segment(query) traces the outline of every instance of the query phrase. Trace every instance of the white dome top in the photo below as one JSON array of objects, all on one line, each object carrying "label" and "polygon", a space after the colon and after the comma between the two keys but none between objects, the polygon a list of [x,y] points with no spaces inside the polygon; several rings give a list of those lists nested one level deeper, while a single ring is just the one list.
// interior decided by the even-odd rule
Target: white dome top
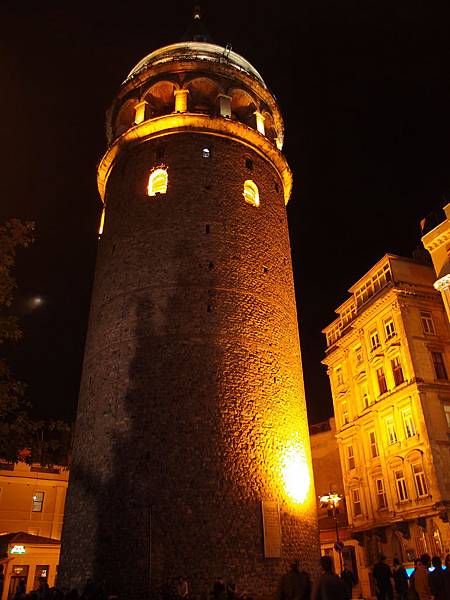
[{"label": "white dome top", "polygon": [[266,86],[261,76],[255,68],[244,58],[230,49],[210,43],[189,41],[174,44],[160,48],[144,57],[130,72],[125,81],[126,82],[133,78],[142,71],[150,67],[171,61],[188,60],[194,60],[216,62],[226,64],[255,78],[266,88]]}]

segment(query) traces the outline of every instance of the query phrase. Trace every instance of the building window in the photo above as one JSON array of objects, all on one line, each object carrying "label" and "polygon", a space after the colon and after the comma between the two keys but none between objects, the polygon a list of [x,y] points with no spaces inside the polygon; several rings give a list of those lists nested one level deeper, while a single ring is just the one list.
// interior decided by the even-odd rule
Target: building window
[{"label": "building window", "polygon": [[335,369],[336,385],[342,385],[344,382],[342,369],[340,366]]},{"label": "building window", "polygon": [[32,512],[42,512],[43,508],[44,498],[45,494],[41,491],[35,491],[33,495],[33,501]]},{"label": "building window", "polygon": [[341,404],[342,418],[342,424],[345,425],[349,423],[349,418],[348,405],[347,401],[343,400]]},{"label": "building window", "polygon": [[387,390],[388,390],[384,371],[383,367],[381,367],[376,370],[377,380],[378,380],[379,394],[381,395],[387,392]]},{"label": "building window", "polygon": [[352,490],[353,515],[354,517],[361,516],[362,514],[362,508],[361,504],[360,489],[356,488]]},{"label": "building window", "polygon": [[408,495],[406,481],[404,477],[403,469],[399,469],[394,471],[394,476],[396,484],[397,494],[399,502],[407,501]]},{"label": "building window", "polygon": [[419,498],[424,497],[428,495],[427,485],[426,483],[424,470],[422,464],[418,463],[412,465],[412,469],[415,485],[417,495]]},{"label": "building window", "polygon": [[448,379],[443,357],[442,352],[431,352],[434,369],[435,371],[436,379],[441,379],[446,380]]},{"label": "building window", "polygon": [[359,385],[359,392],[361,401],[363,408],[364,409],[368,408],[370,404],[370,398],[368,390],[368,386],[367,382],[365,382]]},{"label": "building window", "polygon": [[244,187],[243,194],[245,201],[254,206],[258,207],[260,203],[259,198],[259,193],[258,188],[255,183],[251,180],[246,180],[244,183]]},{"label": "building window", "polygon": [[400,359],[398,356],[391,360],[391,364],[392,370],[395,386],[401,385],[404,381],[404,380],[403,372],[401,364]]},{"label": "building window", "polygon": [[450,405],[444,405],[444,411],[448,428],[450,429]]},{"label": "building window", "polygon": [[374,458],[378,457],[379,455],[378,447],[375,432],[371,431],[373,432],[369,432],[369,437],[370,447],[371,457]]},{"label": "building window", "polygon": [[407,408],[402,411],[403,423],[404,424],[405,436],[406,438],[413,437],[416,433],[415,425],[414,422],[411,408]]},{"label": "building window", "polygon": [[379,347],[380,345],[378,331],[375,329],[369,333],[369,336],[371,348],[373,350]]},{"label": "building window", "polygon": [[148,186],[148,196],[155,196],[158,194],[166,194],[167,191],[168,179],[167,169],[157,168],[150,174]]},{"label": "building window", "polygon": [[247,169],[252,170],[253,170],[253,161],[250,157],[246,157],[245,160],[245,164]]},{"label": "building window", "polygon": [[435,328],[434,323],[431,312],[425,311],[421,311],[420,314],[423,332],[426,334],[435,334]]},{"label": "building window", "polygon": [[391,275],[389,265],[387,262],[383,267],[374,274],[370,279],[366,280],[358,290],[356,290],[355,295],[358,307],[360,306],[376,293],[390,281],[391,281]]},{"label": "building window", "polygon": [[377,502],[378,508],[379,509],[383,509],[387,508],[387,498],[384,484],[384,480],[381,478],[377,479],[376,480]]},{"label": "building window", "polygon": [[207,147],[204,147],[202,150],[202,157],[208,159],[211,157],[211,149]]},{"label": "building window", "polygon": [[385,323],[384,324],[385,335],[386,341],[395,335],[395,331],[394,322],[392,318],[390,318],[383,322]]},{"label": "building window", "polygon": [[386,422],[387,436],[388,444],[393,444],[397,442],[397,437],[395,429],[394,421],[393,417],[387,417]]},{"label": "building window", "polygon": [[348,446],[347,447],[348,469],[351,470],[355,468],[355,460],[353,447],[354,446],[350,445]]},{"label": "building window", "polygon": [[363,353],[362,348],[363,347],[359,346],[358,347],[354,349],[354,356],[355,364],[356,366],[360,366],[363,362]]}]

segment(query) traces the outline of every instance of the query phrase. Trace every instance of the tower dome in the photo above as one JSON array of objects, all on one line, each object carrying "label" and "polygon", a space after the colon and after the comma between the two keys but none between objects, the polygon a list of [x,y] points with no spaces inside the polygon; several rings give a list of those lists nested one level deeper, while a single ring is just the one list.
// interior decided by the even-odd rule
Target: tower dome
[{"label": "tower dome", "polygon": [[210,43],[194,41],[174,44],[152,52],[133,68],[119,90],[107,115],[108,149],[98,165],[98,186],[104,209],[81,384],[70,483],[64,527],[60,582],[70,588],[92,577],[123,598],[135,600],[159,596],[169,581],[181,574],[188,575],[193,595],[207,594],[218,575],[235,580],[256,599],[275,594],[276,583],[290,561],[298,557],[306,568],[314,569],[319,553],[317,522],[286,211],[292,185],[291,171],[281,151],[284,128],[277,102],[252,64],[231,50]]}]

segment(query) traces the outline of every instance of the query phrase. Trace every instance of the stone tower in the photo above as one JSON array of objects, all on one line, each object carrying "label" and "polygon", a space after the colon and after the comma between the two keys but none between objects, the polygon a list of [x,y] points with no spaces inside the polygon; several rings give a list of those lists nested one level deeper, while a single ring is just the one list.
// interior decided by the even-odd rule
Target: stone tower
[{"label": "stone tower", "polygon": [[61,585],[81,586],[89,576],[126,600],[155,597],[171,578],[187,575],[192,593],[207,593],[216,577],[235,578],[239,586],[257,598],[273,594],[279,577],[292,559],[299,558],[305,568],[313,570],[320,554],[286,210],[293,178],[282,152],[283,122],[275,99],[254,67],[231,49],[193,40],[164,47],[146,56],[126,77],[107,115],[108,150],[98,166],[98,184],[104,207],[80,395],[59,581]]}]

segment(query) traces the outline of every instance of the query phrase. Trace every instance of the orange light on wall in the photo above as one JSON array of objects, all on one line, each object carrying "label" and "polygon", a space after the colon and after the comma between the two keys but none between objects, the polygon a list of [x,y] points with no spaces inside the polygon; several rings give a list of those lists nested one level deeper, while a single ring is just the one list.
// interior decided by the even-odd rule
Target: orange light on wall
[{"label": "orange light on wall", "polygon": [[289,499],[294,503],[301,503],[306,500],[311,488],[311,477],[310,470],[303,445],[298,440],[294,440],[287,444],[281,454],[281,476],[284,490]]},{"label": "orange light on wall", "polygon": [[98,231],[98,235],[101,236],[103,232],[105,219],[105,207],[103,207],[101,217]]}]

